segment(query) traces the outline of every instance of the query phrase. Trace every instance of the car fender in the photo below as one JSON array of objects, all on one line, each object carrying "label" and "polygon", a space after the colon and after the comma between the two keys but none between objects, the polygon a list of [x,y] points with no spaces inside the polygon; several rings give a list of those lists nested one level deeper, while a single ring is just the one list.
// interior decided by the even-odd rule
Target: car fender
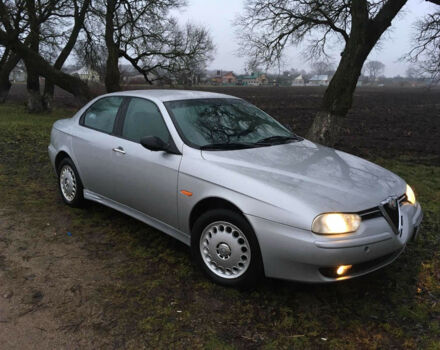
[{"label": "car fender", "polygon": [[[215,198],[222,199],[236,206],[245,216],[250,215],[263,218],[269,220],[290,225],[295,226],[292,217],[292,213],[268,203],[256,199],[241,193],[229,189],[185,173],[179,173],[178,195],[178,199],[177,203],[178,207],[179,229],[189,235],[191,234],[190,223],[190,219],[191,213],[197,204],[206,199],[211,198]],[[309,225],[306,229],[310,229]]]}]

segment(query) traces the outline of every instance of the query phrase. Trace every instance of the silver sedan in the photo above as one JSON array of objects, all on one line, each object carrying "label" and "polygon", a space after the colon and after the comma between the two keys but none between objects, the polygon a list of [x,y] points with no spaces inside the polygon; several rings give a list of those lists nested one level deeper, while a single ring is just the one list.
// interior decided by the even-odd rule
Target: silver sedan
[{"label": "silver sedan", "polygon": [[252,287],[261,276],[309,282],[334,282],[366,274],[389,264],[401,254],[409,240],[417,236],[423,213],[410,186],[402,179],[388,170],[355,156],[316,144],[298,136],[261,110],[241,99],[217,93],[171,90],[122,91],[101,96],[88,103],[71,118],[57,121],[52,127],[49,156],[58,177],[61,196],[65,203],[72,206],[80,206],[84,200],[95,201],[131,216],[176,238],[190,246],[195,260],[209,277],[220,284],[241,287]]}]

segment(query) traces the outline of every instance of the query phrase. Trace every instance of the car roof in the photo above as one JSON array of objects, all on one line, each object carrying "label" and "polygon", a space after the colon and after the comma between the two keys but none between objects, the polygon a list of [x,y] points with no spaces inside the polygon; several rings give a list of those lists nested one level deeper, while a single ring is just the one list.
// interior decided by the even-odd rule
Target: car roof
[{"label": "car roof", "polygon": [[190,90],[163,89],[150,89],[148,90],[130,90],[109,94],[112,95],[116,94],[121,95],[156,99],[163,102],[170,101],[190,99],[209,98],[236,98],[236,97],[224,94],[211,92]]}]

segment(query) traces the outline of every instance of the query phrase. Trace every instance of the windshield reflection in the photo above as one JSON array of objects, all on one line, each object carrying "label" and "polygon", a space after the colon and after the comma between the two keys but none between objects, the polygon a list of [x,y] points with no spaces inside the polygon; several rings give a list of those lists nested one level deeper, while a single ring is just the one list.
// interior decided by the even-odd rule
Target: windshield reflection
[{"label": "windshield reflection", "polygon": [[221,98],[219,99],[201,99],[165,102],[165,104],[176,125],[176,126],[185,142],[191,146],[198,148],[211,145],[229,145],[233,144],[250,145],[271,137],[289,138],[294,136],[292,133],[274,119],[256,107],[240,99],[235,99]]}]

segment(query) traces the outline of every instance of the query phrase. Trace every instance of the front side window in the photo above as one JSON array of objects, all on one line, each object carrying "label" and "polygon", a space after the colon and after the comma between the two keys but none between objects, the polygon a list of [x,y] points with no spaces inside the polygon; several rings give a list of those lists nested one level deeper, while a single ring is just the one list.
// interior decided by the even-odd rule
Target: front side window
[{"label": "front side window", "polygon": [[248,147],[257,146],[268,145],[267,141],[286,142],[295,138],[295,135],[267,114],[256,107],[240,99],[236,99],[221,98],[219,99],[198,99],[166,102],[165,105],[173,118],[178,129],[183,139],[189,144],[194,147],[201,148],[208,148],[211,146],[244,146]]},{"label": "front side window", "polygon": [[115,96],[103,98],[94,103],[86,112],[83,119],[83,125],[106,133],[111,134],[113,130],[115,120],[119,109],[123,100],[123,97]]},{"label": "front side window", "polygon": [[132,98],[127,109],[122,132],[122,137],[135,142],[140,142],[141,139],[148,136],[154,136],[158,137],[167,143],[169,140],[169,133],[166,125],[158,108],[153,102],[139,98]]}]

